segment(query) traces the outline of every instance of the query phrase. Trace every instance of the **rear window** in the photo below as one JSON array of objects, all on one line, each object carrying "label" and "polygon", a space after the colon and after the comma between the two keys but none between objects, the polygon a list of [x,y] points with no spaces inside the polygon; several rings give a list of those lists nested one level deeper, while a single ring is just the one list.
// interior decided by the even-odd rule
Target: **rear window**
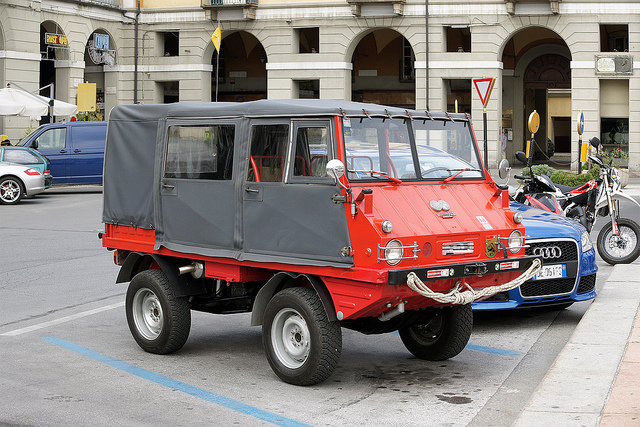
[{"label": "rear window", "polygon": [[19,164],[42,164],[43,160],[37,156],[24,149],[5,149],[3,161],[7,162],[11,162]]},{"label": "rear window", "polygon": [[95,148],[100,147],[104,148],[106,139],[106,125],[102,126],[84,126],[72,127],[73,143],[74,148]]}]

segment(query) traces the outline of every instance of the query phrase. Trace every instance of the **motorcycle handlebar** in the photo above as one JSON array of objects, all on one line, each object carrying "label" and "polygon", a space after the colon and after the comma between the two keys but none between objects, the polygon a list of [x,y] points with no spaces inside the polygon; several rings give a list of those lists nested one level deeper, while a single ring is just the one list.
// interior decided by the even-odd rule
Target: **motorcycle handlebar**
[{"label": "motorcycle handlebar", "polygon": [[528,176],[524,176],[514,175],[514,178],[520,180],[526,180],[531,178]]}]

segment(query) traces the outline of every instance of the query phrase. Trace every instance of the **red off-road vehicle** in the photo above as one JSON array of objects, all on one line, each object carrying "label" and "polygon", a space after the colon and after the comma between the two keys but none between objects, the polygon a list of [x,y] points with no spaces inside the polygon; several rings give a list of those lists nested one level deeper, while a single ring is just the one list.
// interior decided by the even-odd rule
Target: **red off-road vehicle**
[{"label": "red off-road vehicle", "polygon": [[183,347],[190,331],[190,310],[218,313],[251,312],[251,325],[262,325],[264,349],[275,373],[286,382],[307,386],[327,379],[335,369],[341,353],[342,326],[366,333],[384,333],[398,330],[404,344],[418,359],[441,360],[456,356],[467,343],[473,326],[470,302],[516,286],[534,274],[540,262],[524,255],[524,228],[519,215],[509,210],[507,192],[496,185],[483,166],[469,117],[461,114],[441,114],[341,101],[309,100],[267,100],[244,103],[189,103],[116,106],[109,118],[104,170],[103,246],[115,251],[115,261],[121,268],[116,282],[130,282],[126,298],[127,321],[134,338],[144,350],[155,353],[171,353]]}]

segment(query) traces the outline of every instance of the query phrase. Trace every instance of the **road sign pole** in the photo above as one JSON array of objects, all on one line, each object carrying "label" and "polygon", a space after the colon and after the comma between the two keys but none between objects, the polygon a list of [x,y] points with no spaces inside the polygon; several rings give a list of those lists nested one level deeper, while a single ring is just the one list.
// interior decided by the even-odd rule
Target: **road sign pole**
[{"label": "road sign pole", "polygon": [[483,108],[483,123],[484,145],[484,159],[485,169],[489,170],[488,159],[488,141],[487,116],[487,112],[486,108],[487,107]]},{"label": "road sign pole", "polygon": [[474,79],[473,82],[479,95],[481,102],[483,106],[483,124],[484,146],[484,165],[485,169],[489,170],[488,157],[488,145],[487,112],[486,106],[490,97],[495,82],[495,78],[488,78],[484,77],[481,79]]}]

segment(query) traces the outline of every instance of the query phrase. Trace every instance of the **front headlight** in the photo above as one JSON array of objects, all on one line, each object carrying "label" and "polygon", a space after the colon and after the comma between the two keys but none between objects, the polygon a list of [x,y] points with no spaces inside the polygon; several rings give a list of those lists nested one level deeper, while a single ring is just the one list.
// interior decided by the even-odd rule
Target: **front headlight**
[{"label": "front headlight", "polygon": [[518,230],[514,230],[510,235],[508,241],[508,246],[510,251],[514,254],[518,253],[524,245],[524,239],[522,233]]},{"label": "front headlight", "polygon": [[385,258],[386,262],[390,265],[395,265],[399,263],[402,258],[403,254],[403,248],[402,244],[399,240],[395,239],[388,242],[385,247]]},{"label": "front headlight", "polygon": [[591,242],[589,233],[586,230],[582,233],[581,238],[581,242],[582,252],[586,252],[592,249],[593,247],[592,242]]}]

